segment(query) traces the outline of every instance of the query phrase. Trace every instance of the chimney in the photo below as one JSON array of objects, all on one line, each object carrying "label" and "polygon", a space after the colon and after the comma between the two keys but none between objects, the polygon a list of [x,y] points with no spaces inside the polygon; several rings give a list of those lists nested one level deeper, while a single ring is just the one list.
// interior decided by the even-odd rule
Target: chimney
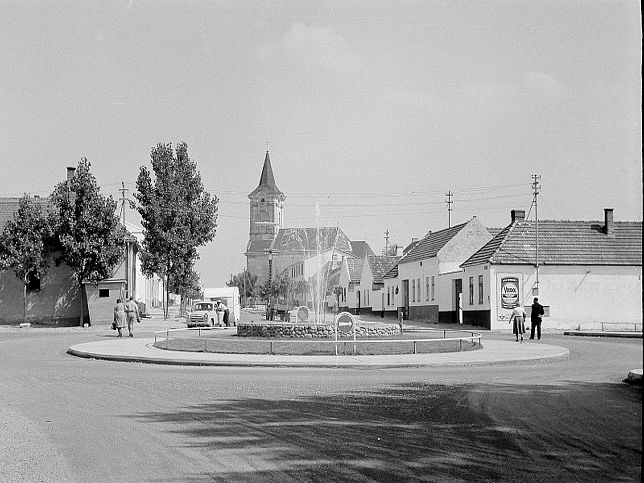
[{"label": "chimney", "polygon": [[411,242],[412,243],[414,243],[418,241],[418,238],[416,237],[412,237]]},{"label": "chimney", "polygon": [[604,218],[605,222],[604,227],[604,232],[609,236],[614,236],[613,208],[607,208],[605,209],[604,210]]},{"label": "chimney", "polygon": [[75,174],[76,168],[72,167],[67,167],[67,181],[69,181],[73,178]]},{"label": "chimney", "polygon": [[512,222],[519,221],[524,221],[525,219],[525,210],[511,210],[511,220]]}]

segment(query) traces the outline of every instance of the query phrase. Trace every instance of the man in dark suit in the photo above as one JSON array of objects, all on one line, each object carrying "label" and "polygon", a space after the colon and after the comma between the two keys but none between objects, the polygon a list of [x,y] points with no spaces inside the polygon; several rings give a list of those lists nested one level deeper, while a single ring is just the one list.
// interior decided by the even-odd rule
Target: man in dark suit
[{"label": "man in dark suit", "polygon": [[531,334],[530,339],[534,339],[535,333],[535,326],[537,330],[537,337],[539,341],[541,337],[541,326],[542,318],[544,314],[544,309],[542,305],[538,303],[538,298],[535,297],[532,304],[531,309]]}]

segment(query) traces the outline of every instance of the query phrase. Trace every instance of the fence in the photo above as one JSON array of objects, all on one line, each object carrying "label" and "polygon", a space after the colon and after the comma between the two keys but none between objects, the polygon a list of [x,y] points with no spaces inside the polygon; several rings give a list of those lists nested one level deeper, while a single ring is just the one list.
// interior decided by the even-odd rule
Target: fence
[{"label": "fence", "polygon": [[[354,340],[348,339],[337,340],[320,338],[312,339],[275,338],[273,339],[225,337],[211,337],[212,330],[222,330],[218,328],[181,328],[155,332],[155,347],[163,349],[184,351],[263,354],[320,355],[328,354],[373,355],[445,352],[477,349],[481,347],[481,334],[472,332],[456,330],[427,330],[436,333],[437,337],[390,339],[367,338]],[[464,334],[453,338],[454,333]]]},{"label": "fence", "polygon": [[[612,322],[601,322],[601,331],[609,331],[613,332],[618,331],[631,332],[635,332],[642,331],[642,323],[634,323]],[[604,328],[608,325],[608,329]],[[639,330],[637,329],[639,325]]]}]

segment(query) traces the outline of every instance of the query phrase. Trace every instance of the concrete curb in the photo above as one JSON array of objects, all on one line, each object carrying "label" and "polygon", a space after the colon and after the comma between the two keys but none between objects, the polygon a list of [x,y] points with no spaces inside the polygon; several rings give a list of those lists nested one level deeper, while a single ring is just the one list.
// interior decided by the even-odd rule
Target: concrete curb
[{"label": "concrete curb", "polygon": [[574,336],[601,337],[626,338],[642,338],[643,336],[642,332],[630,331],[622,331],[618,332],[585,330],[564,330],[563,335]]},{"label": "concrete curb", "polygon": [[334,356],[303,356],[238,354],[166,351],[152,346],[153,339],[136,339],[126,340],[120,339],[115,341],[103,341],[74,345],[66,353],[83,358],[125,362],[134,362],[171,365],[236,367],[272,367],[346,369],[378,369],[456,366],[475,366],[552,360],[568,356],[569,352],[567,348],[539,343],[518,344],[511,342],[494,340],[484,341],[482,350],[431,354],[386,355],[372,356],[365,355],[351,356],[344,355]]}]

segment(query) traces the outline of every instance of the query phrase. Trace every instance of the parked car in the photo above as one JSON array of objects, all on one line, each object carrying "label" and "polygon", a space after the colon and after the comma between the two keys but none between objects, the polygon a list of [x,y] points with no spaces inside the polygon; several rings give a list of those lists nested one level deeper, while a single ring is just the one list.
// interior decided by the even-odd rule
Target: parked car
[{"label": "parked car", "polygon": [[192,310],[189,315],[187,323],[187,327],[206,327],[218,324],[218,315],[216,311],[216,303],[211,301],[197,301],[194,305]]}]

